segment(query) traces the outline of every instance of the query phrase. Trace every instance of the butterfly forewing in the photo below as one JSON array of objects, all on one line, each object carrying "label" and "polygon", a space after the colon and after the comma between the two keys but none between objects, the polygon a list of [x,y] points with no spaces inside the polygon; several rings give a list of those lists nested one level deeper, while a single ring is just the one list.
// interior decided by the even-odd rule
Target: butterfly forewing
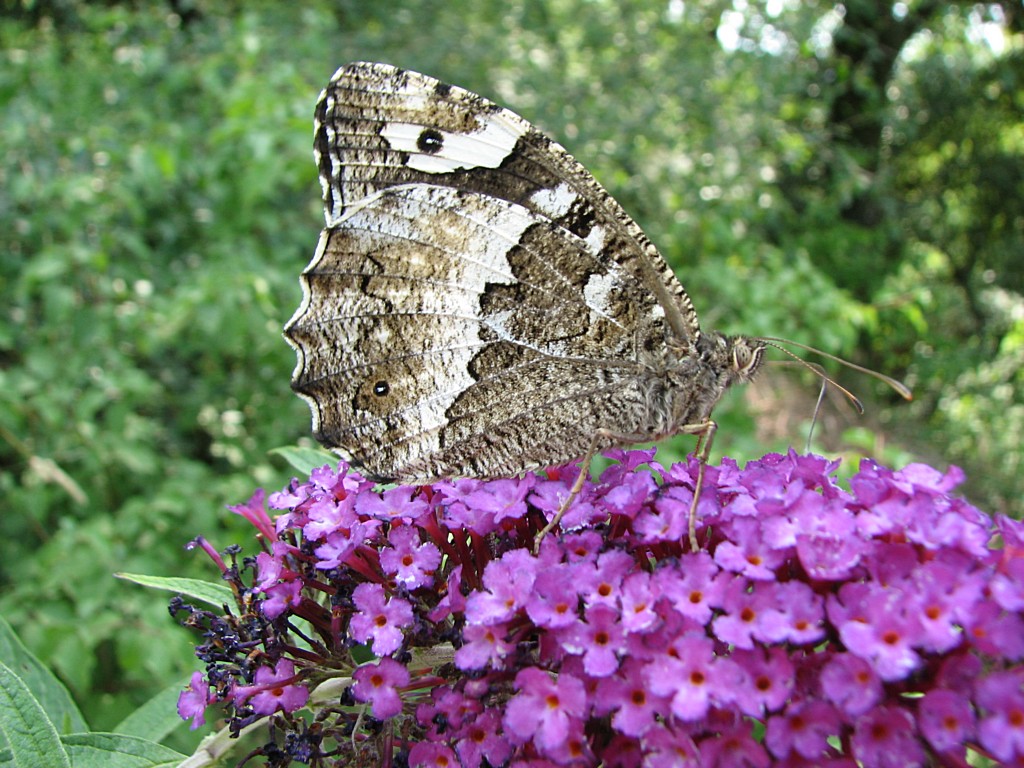
[{"label": "butterfly forewing", "polygon": [[520,117],[466,91],[421,75],[378,64],[353,64],[338,71],[318,103],[315,142],[328,221],[315,256],[303,277],[305,300],[285,331],[300,357],[292,385],[312,406],[316,436],[375,477],[424,480],[453,475],[500,476],[570,460],[617,441],[615,435],[644,435],[667,417],[651,415],[652,387],[658,390],[669,358],[693,350],[700,332],[687,295],[639,229],[576,160]]},{"label": "butterfly forewing", "polygon": [[324,190],[325,212],[329,227],[349,205],[396,184],[419,183],[445,186],[519,204],[589,242],[603,259],[623,265],[646,284],[646,289],[662,303],[678,336],[689,337],[697,334],[697,319],[684,289],[640,228],[579,162],[523,118],[475,94],[418,73],[381,64],[358,62],[339,69],[322,95],[317,106],[314,144]]}]

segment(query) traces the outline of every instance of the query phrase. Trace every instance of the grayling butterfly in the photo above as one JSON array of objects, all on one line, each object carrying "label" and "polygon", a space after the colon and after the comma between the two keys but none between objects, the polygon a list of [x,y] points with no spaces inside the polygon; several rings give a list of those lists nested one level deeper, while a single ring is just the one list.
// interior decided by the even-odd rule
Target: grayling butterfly
[{"label": "grayling butterfly", "polygon": [[338,70],[317,103],[314,140],[327,219],[314,258],[303,274],[304,300],[284,331],[299,356],[292,387],[311,405],[315,437],[373,479],[422,483],[445,477],[501,477],[588,457],[608,447],[654,441],[683,432],[701,436],[698,452],[705,459],[715,429],[710,412],[732,383],[749,381],[762,365],[764,349],[775,340],[702,331],[688,294],[640,228],[574,158],[522,118],[477,95],[417,73],[375,63],[353,63]]}]

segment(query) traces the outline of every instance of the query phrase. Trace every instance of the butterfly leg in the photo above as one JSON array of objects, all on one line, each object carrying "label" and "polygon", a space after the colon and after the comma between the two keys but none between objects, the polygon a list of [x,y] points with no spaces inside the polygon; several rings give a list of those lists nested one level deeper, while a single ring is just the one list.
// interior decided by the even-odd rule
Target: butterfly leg
[{"label": "butterfly leg", "polygon": [[698,472],[688,518],[688,531],[690,547],[692,552],[698,552],[698,544],[696,536],[696,524],[698,503],[702,492],[706,466],[709,458],[714,436],[717,429],[717,423],[710,420],[703,424],[682,430],[699,435],[695,453],[699,461]]},{"label": "butterfly leg", "polygon": [[592,439],[586,453],[580,463],[580,471],[566,499],[562,502],[553,518],[542,528],[535,538],[533,552],[536,554],[544,537],[556,527],[576,497],[581,491],[584,483],[589,473],[590,464],[597,452],[597,446],[602,437],[606,437],[607,433],[603,430],[599,430]]}]

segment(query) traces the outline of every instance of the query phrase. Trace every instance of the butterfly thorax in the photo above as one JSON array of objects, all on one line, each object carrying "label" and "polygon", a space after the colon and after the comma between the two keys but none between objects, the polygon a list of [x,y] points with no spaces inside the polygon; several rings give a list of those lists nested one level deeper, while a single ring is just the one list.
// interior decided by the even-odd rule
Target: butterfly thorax
[{"label": "butterfly thorax", "polygon": [[669,367],[661,371],[651,371],[648,394],[648,411],[651,421],[646,427],[657,436],[676,434],[685,426],[705,423],[710,417],[712,410],[725,392],[733,383],[750,381],[763,363],[764,344],[758,340],[740,336],[729,336],[714,331],[701,334],[695,345],[689,345],[685,353],[678,355]]}]

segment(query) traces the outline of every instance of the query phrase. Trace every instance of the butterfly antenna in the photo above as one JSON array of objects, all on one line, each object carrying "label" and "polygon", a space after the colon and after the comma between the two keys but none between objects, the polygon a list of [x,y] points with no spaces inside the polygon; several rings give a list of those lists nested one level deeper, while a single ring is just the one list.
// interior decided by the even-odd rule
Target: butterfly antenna
[{"label": "butterfly antenna", "polygon": [[805,344],[775,337],[762,337],[758,340],[778,349],[803,365],[814,371],[826,382],[836,387],[848,397],[860,413],[863,413],[863,407],[859,400],[847,390],[823,373],[821,369],[809,363],[781,345],[785,344],[793,346],[834,361],[849,368],[870,376],[884,383],[907,400],[913,400],[912,391],[903,383],[891,377],[874,370],[866,368],[849,361]]},{"label": "butterfly antenna", "polygon": [[[804,360],[794,353],[778,344],[774,343],[774,339],[759,338],[758,340],[781,351],[790,357],[797,363],[810,370],[817,376],[821,378],[824,385],[830,384],[840,391],[844,395],[845,395],[860,415],[864,413],[864,407],[860,400],[851,392],[826,374],[822,368]],[[789,361],[779,361],[776,363],[785,365]]]}]

